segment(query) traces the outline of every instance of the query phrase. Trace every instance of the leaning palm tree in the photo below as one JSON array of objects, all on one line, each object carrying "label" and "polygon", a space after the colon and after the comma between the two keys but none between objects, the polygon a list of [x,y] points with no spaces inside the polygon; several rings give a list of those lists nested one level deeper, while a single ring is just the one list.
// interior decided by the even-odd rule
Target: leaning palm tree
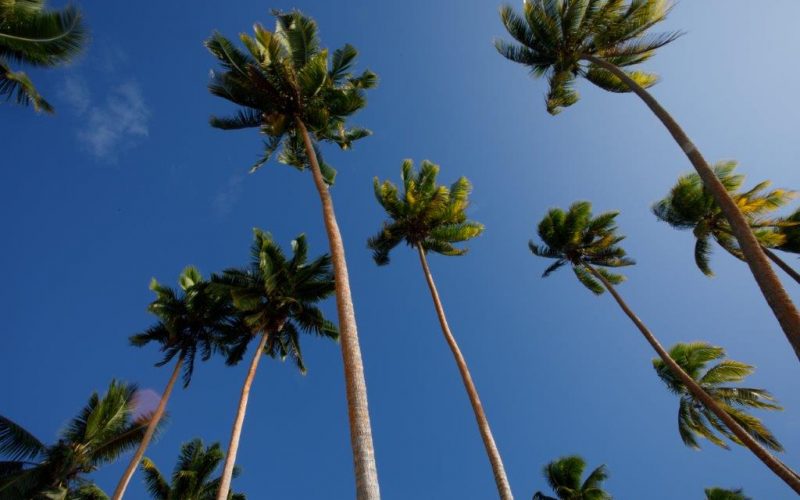
[{"label": "leaning palm tree", "polygon": [[524,0],[522,16],[508,6],[502,7],[500,13],[505,28],[518,44],[497,40],[496,48],[506,58],[529,67],[534,76],[548,76],[550,89],[547,98],[547,110],[554,114],[578,101],[578,94],[573,87],[577,77],[583,77],[608,92],[635,92],[659,119],[685,153],[728,222],[755,279],[796,354],[800,360],[800,315],[770,265],[745,217],[702,155],[679,125],[646,89],[657,82],[657,75],[629,69],[649,59],[660,48],[675,40],[681,33],[650,34],[649,29],[665,19],[672,6],[668,0],[633,0],[626,4],[625,0]]},{"label": "leaning palm tree", "polygon": [[[709,262],[711,238],[734,257],[743,260],[743,255],[732,234],[730,226],[696,172],[680,177],[667,196],[653,205],[652,209],[657,218],[680,230],[692,230],[696,240],[694,251],[695,262],[700,270],[709,277],[713,275]],[[763,250],[770,259],[796,281],[800,284],[800,275],[769,248],[782,249],[788,240],[785,232],[794,230],[795,223],[777,217],[767,218],[771,213],[787,204],[795,197],[796,193],[782,189],[767,190],[771,182],[765,180],[744,193],[738,192],[744,180],[744,175],[734,173],[736,161],[728,161],[714,164],[714,173],[734,199],[737,205],[747,219]]]},{"label": "leaning palm tree", "polygon": [[543,470],[544,476],[556,497],[551,497],[539,492],[534,493],[533,500],[611,500],[612,496],[602,489],[602,482],[608,478],[608,472],[605,465],[601,465],[593,470],[585,480],[581,480],[586,467],[585,459],[577,455],[573,455],[560,458],[547,464]]},{"label": "leaning palm tree", "polygon": [[24,72],[11,70],[10,64],[15,62],[34,67],[53,67],[67,63],[81,51],[86,41],[86,30],[80,13],[76,8],[69,6],[59,11],[45,10],[45,0],[3,0],[0,4],[0,96],[9,100],[13,99],[20,105],[32,105],[36,111],[54,112],[53,108],[38,92],[32,82]]},{"label": "leaning palm tree", "polygon": [[752,500],[751,498],[746,496],[741,488],[733,490],[716,487],[708,488],[704,490],[706,496],[706,500]]},{"label": "leaning palm tree", "polygon": [[136,446],[144,435],[150,421],[150,415],[134,418],[137,387],[112,380],[106,393],[101,397],[96,393],[92,394],[88,402],[60,433],[58,442],[47,446],[18,424],[7,418],[0,416],[0,454],[3,458],[0,467],[0,498],[28,499],[107,498],[100,489],[84,477],[102,466],[113,462],[122,454]]},{"label": "leaning palm tree", "polygon": [[188,388],[194,369],[196,357],[199,351],[204,362],[217,352],[224,352],[226,337],[238,328],[234,309],[229,301],[210,291],[211,282],[205,281],[197,268],[189,266],[179,276],[180,293],[152,279],[150,286],[157,296],[147,309],[158,318],[158,322],[143,332],[132,336],[129,340],[133,346],[141,347],[150,343],[157,343],[164,354],[156,366],[162,366],[176,359],[172,373],[151,420],[149,428],[123,474],[113,494],[113,500],[121,499],[154,434],[156,427],[164,412],[179,374],[183,373],[183,386]]},{"label": "leaning palm tree", "polygon": [[[201,439],[195,439],[182,445],[180,456],[169,481],[164,477],[153,462],[147,458],[142,459],[141,467],[149,494],[153,500],[212,500],[216,498],[216,494],[219,487],[220,478],[212,479],[212,476],[225,456],[218,442],[206,448]],[[239,493],[230,493],[227,498],[231,500],[246,500],[246,495]],[[239,470],[235,467],[233,477],[237,477]]]},{"label": "leaning palm tree", "polygon": [[372,249],[375,262],[379,265],[388,264],[390,251],[404,241],[417,251],[445,339],[453,355],[472,406],[484,446],[490,461],[500,498],[509,499],[513,497],[503,464],[477,391],[465,360],[449,327],[440,298],[427,262],[427,252],[450,256],[463,255],[468,250],[455,247],[453,243],[466,241],[482,233],[483,225],[467,219],[466,212],[471,185],[463,176],[449,188],[435,183],[440,167],[428,161],[423,161],[419,172],[414,172],[413,160],[405,160],[402,165],[401,174],[404,192],[400,193],[395,185],[387,180],[381,184],[376,177],[374,181],[375,196],[390,218],[377,235],[368,240],[368,247]]},{"label": "leaning palm tree", "polygon": [[701,404],[717,417],[728,430],[768,467],[798,493],[800,493],[800,478],[765,448],[700,385],[669,354],[654,335],[622,299],[615,286],[624,281],[624,275],[608,270],[635,264],[619,244],[625,237],[617,234],[615,222],[618,212],[605,212],[593,218],[590,202],[575,202],[566,213],[558,208],[551,209],[538,225],[538,233],[544,244],[538,245],[531,241],[529,245],[532,252],[538,256],[555,259],[554,263],[545,270],[544,277],[565,265],[569,265],[581,283],[598,296],[607,290],[656,352],[671,374],[685,386],[687,391]]},{"label": "leaning palm tree", "polygon": [[300,349],[299,331],[338,340],[338,333],[334,324],[326,319],[316,304],[334,293],[334,285],[329,256],[325,254],[308,263],[307,258],[308,249],[304,234],[299,236],[292,242],[293,258],[288,259],[269,234],[256,229],[250,266],[243,269],[229,269],[212,278],[219,291],[229,296],[248,328],[229,339],[231,345],[227,360],[229,366],[238,363],[244,355],[248,345],[255,338],[259,339],[243,385],[237,413],[232,430],[230,442],[217,496],[218,500],[225,500],[228,495],[250,390],[262,355],[284,359],[288,356],[292,358],[302,373],[306,370]]},{"label": "leaning palm tree", "polygon": [[237,114],[229,118],[212,117],[210,125],[223,129],[257,128],[266,137],[264,154],[250,171],[258,169],[280,149],[277,160],[302,170],[309,166],[319,196],[334,268],[337,304],[351,440],[355,471],[356,495],[359,500],[374,500],[380,497],[362,360],[343,244],[329,189],[336,172],[322,160],[317,144],[321,141],[334,143],[348,150],[356,140],[371,135],[367,129],[347,127],[346,119],[366,105],[364,91],[377,83],[377,76],[368,70],[356,76],[351,73],[358,51],[349,44],[333,52],[330,64],[328,51],[321,48],[316,22],[294,10],[289,13],[275,13],[277,20],[275,31],[271,33],[256,23],[254,37],[240,35],[247,52],[238,49],[218,32],[206,41],[206,46],[221,63],[222,72],[214,74],[209,88],[212,93],[242,107]]},{"label": "leaning palm tree", "polygon": [[[687,343],[678,343],[669,350],[670,357],[729,415],[756,440],[764,446],[773,450],[782,451],[783,447],[759,419],[747,413],[745,408],[753,408],[769,410],[781,410],[770,393],[764,389],[730,386],[725,384],[741,382],[754,371],[753,366],[734,360],[723,360],[708,368],[709,363],[724,358],[725,352],[723,348],[711,345],[705,342]],[[727,449],[727,444],[714,431],[740,445],[741,441],[727,429],[723,423],[688,390],[686,384],[675,376],[661,359],[655,358],[653,364],[658,375],[671,391],[680,397],[678,427],[681,438],[687,446],[698,449],[699,445],[696,437],[704,437],[714,444]]]}]

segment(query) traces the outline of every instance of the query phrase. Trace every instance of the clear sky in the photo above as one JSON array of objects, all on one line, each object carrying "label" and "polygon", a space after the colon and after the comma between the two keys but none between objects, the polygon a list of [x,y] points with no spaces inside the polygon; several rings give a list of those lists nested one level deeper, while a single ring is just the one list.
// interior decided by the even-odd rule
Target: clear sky
[{"label": "clear sky", "polygon": [[[397,181],[402,158],[429,159],[442,165],[442,183],[466,174],[474,183],[472,217],[487,226],[466,257],[429,259],[452,327],[470,366],[517,498],[523,499],[546,487],[540,467],[557,456],[579,453],[594,467],[605,462],[612,473],[605,488],[620,499],[700,499],[707,486],[743,487],[756,500],[793,498],[789,489],[743,448],[690,450],[681,443],[676,426],[677,401],[656,377],[650,363],[654,354],[609,296],[593,297],[567,270],[541,280],[545,262],[532,256],[526,246],[546,208],[588,198],[598,210],[619,209],[625,248],[638,262],[619,291],[665,344],[701,339],[726,347],[731,357],[758,366],[750,384],[772,390],[786,411],[760,415],[787,448],[783,461],[800,468],[800,368],[745,265],[716,250],[710,280],[693,266],[691,233],[678,233],[655,219],[648,209],[690,165],[657,120],[634,95],[610,95],[580,83],[582,101],[553,118],[544,111],[545,83],[497,55],[491,40],[504,36],[495,1],[279,2],[79,2],[93,35],[89,50],[68,69],[30,74],[58,110],[54,118],[13,106],[0,105],[0,222],[3,228],[2,330],[0,411],[50,443],[95,389],[103,391],[113,376],[161,392],[170,370],[154,368],[156,348],[129,348],[126,338],[151,324],[149,278],[173,285],[183,266],[194,263],[205,274],[247,262],[253,226],[271,231],[283,245],[305,231],[313,255],[327,251],[318,198],[308,174],[272,163],[253,175],[245,173],[262,149],[257,131],[225,132],[209,128],[207,117],[233,108],[206,91],[209,70],[216,65],[201,43],[215,29],[232,38],[258,21],[272,27],[269,9],[298,7],[318,20],[324,45],[335,49],[348,41],[360,49],[359,66],[377,71],[381,83],[354,122],[375,131],[351,152],[325,151],[339,174],[333,194],[346,247],[365,366],[381,488],[384,499],[487,499],[496,495],[490,469],[457,370],[442,337],[416,256],[399,246],[389,267],[374,266],[364,241],[378,229],[384,216],[372,193],[372,177]],[[767,177],[780,187],[800,188],[796,51],[800,5],[791,0],[759,1],[680,2],[663,28],[688,32],[645,65],[663,76],[652,92],[676,117],[709,160],[738,159],[750,185]],[[303,344],[309,373],[302,377],[291,364],[264,360],[254,385],[239,454],[243,473],[233,486],[253,499],[352,498],[354,492],[340,353],[336,344],[308,337]],[[182,443],[197,437],[226,444],[246,366],[227,368],[217,359],[197,367],[191,387],[173,393],[167,432],[147,453],[164,471],[171,471]],[[125,465],[124,459],[92,476],[110,492]],[[147,498],[138,473],[127,498]],[[785,280],[789,293],[800,303],[797,285]]]}]

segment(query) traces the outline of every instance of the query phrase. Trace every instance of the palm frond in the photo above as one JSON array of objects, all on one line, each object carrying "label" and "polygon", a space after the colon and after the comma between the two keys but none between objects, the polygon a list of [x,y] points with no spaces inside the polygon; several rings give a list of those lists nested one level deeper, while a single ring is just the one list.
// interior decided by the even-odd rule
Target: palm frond
[{"label": "palm frond", "polygon": [[7,461],[22,461],[34,458],[44,453],[46,449],[44,445],[32,434],[19,425],[4,416],[0,416],[0,453]]}]

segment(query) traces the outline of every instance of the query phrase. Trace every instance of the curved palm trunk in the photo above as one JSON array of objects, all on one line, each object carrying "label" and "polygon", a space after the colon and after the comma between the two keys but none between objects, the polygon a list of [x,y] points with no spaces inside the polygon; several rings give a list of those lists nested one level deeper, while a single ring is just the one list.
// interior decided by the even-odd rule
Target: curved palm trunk
[{"label": "curved palm trunk", "polygon": [[664,108],[646,91],[615,65],[590,55],[583,55],[584,59],[610,72],[622,80],[633,92],[637,94],[661,121],[687,156],[729,223],[753,275],[762,293],[780,324],[798,359],[800,359],[800,315],[770,265],[747,221],[725,188],[696,147],[678,124]]},{"label": "curved palm trunk", "polygon": [[800,282],[800,274],[796,271],[784,261],[768,248],[762,246],[762,248],[767,257],[771,260],[780,268],[799,284]]},{"label": "curved palm trunk", "polygon": [[627,305],[610,282],[589,264],[583,263],[584,267],[596,278],[602,282],[605,288],[609,291],[620,307],[636,326],[673,374],[685,384],[688,390],[716,415],[739,440],[771,470],[796,492],[800,495],[800,477],[762,446],[726,412],[715,401],[704,389],[675,362],[652,333]]},{"label": "curved palm trunk", "polygon": [[433,301],[442,331],[455,359],[457,365],[474,413],[484,445],[492,467],[495,481],[501,500],[513,500],[513,495],[504,468],[500,454],[493,437],[488,420],[483,409],[477,390],[472,379],[466,362],[450,329],[431,273],[427,263],[425,252],[421,246],[417,245],[418,254]]},{"label": "curved palm trunk", "polygon": [[184,356],[182,353],[176,363],[174,369],[157,407],[153,414],[140,444],[122,476],[112,496],[112,500],[119,500],[123,498],[128,485],[138,466],[147,448],[164,413],[168,401],[183,364]]},{"label": "curved palm trunk", "polygon": [[296,124],[302,135],[307,155],[310,161],[314,182],[320,197],[326,231],[328,236],[335,276],[335,289],[340,332],[351,441],[354,463],[357,500],[380,500],[380,495],[368,407],[366,385],[353,304],[343,244],[328,187],[324,182],[310,136],[302,120],[296,118]]},{"label": "curved palm trunk", "polygon": [[248,402],[250,389],[252,385],[260,359],[262,358],[264,348],[268,339],[269,333],[265,332],[261,336],[258,346],[255,352],[242,388],[238,409],[233,426],[230,440],[222,474],[220,478],[219,488],[217,496],[217,500],[227,500],[231,484],[241,432]]}]

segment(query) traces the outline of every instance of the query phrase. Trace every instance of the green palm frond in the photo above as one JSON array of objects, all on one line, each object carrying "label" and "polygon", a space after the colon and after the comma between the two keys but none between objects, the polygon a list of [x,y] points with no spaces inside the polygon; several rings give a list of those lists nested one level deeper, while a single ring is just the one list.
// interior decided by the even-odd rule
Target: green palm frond
[{"label": "green palm frond", "polygon": [[537,230],[540,238],[544,244],[540,245],[530,241],[529,247],[535,256],[556,259],[556,263],[549,266],[543,274],[545,278],[568,262],[579,281],[595,294],[602,294],[605,289],[603,284],[589,271],[589,266],[612,285],[620,284],[626,278],[621,274],[612,272],[607,269],[635,265],[634,261],[626,256],[624,249],[618,245],[625,237],[617,234],[616,219],[619,213],[612,211],[593,216],[591,203],[583,201],[572,203],[567,211],[557,208],[550,209],[539,223]]},{"label": "green palm frond", "polygon": [[191,266],[185,268],[179,277],[180,292],[161,284],[153,278],[150,287],[156,295],[155,300],[148,306],[148,310],[158,318],[159,322],[142,332],[128,338],[132,346],[141,347],[151,343],[159,345],[163,357],[155,366],[163,366],[178,356],[183,358],[183,382],[185,388],[191,383],[197,353],[206,362],[214,353],[224,353],[226,349],[226,337],[240,328],[238,320],[235,316],[236,312],[228,297],[214,292],[210,282],[204,280],[200,272]]},{"label": "green palm frond", "polygon": [[378,265],[388,264],[390,251],[404,241],[412,247],[420,247],[426,252],[433,252],[450,256],[463,255],[467,250],[454,245],[480,236],[484,229],[482,224],[467,219],[466,212],[468,208],[471,185],[463,176],[449,187],[437,184],[437,177],[441,167],[425,159],[416,171],[412,160],[406,159],[401,166],[402,194],[395,184],[388,180],[381,183],[374,178],[374,190],[376,198],[389,217],[378,234],[368,239],[367,245],[373,252],[373,258]]},{"label": "green palm frond", "polygon": [[[219,487],[220,477],[212,478],[225,456],[218,442],[206,447],[201,439],[195,439],[182,445],[178,459],[174,467],[169,483],[153,462],[147,458],[143,459],[140,467],[144,475],[148,492],[154,500],[191,499],[202,500],[211,500],[215,498]],[[245,495],[238,493],[230,493],[228,498],[246,500]],[[237,477],[239,473],[238,466],[234,470],[233,477]]]},{"label": "green palm frond", "polygon": [[[503,57],[529,68],[532,76],[548,78],[549,87],[545,101],[548,112],[554,115],[579,101],[579,94],[574,88],[576,77],[582,76],[595,85],[610,92],[628,92],[632,91],[619,78],[590,62],[589,58],[594,57],[621,68],[636,66],[653,56],[658,49],[672,42],[680,36],[679,32],[655,34],[648,31],[666,17],[671,7],[669,2],[661,0],[633,0],[628,3],[618,0],[563,0],[558,2],[539,0],[524,0],[521,14],[516,13],[509,5],[500,8],[501,21],[514,42],[495,40],[495,47]],[[657,75],[637,70],[622,70],[642,87],[650,87],[658,81]]]},{"label": "green palm frond", "polygon": [[0,417],[0,458],[5,460],[0,467],[0,498],[48,498],[53,495],[59,498],[91,500],[105,498],[105,493],[85,479],[85,475],[114,460],[121,453],[134,447],[142,437],[147,420],[133,420],[136,386],[112,380],[104,396],[93,393],[88,402],[60,433],[58,441],[53,445],[45,446],[7,418]]},{"label": "green palm frond", "polygon": [[212,277],[213,287],[219,294],[229,296],[242,322],[247,328],[234,331],[227,338],[227,364],[236,364],[241,360],[250,341],[259,334],[268,334],[268,339],[263,354],[273,357],[292,357],[302,371],[304,368],[297,332],[297,326],[301,331],[334,339],[338,339],[338,331],[334,324],[326,319],[316,305],[335,291],[330,257],[325,254],[311,261],[308,260],[308,246],[305,236],[301,234],[291,243],[292,254],[290,259],[268,233],[255,228],[249,267],[239,269],[232,268]]},{"label": "green palm frond", "polygon": [[211,93],[239,105],[242,109],[229,118],[211,117],[211,126],[224,129],[258,128],[265,137],[264,152],[250,170],[255,171],[277,154],[277,161],[303,170],[311,165],[298,126],[299,121],[309,130],[325,181],[332,186],[336,171],[321,159],[317,142],[333,142],[343,149],[351,149],[354,142],[372,134],[368,129],[347,126],[347,119],[366,105],[365,90],[375,86],[377,78],[373,72],[365,71],[356,77],[351,73],[358,53],[351,44],[334,51],[330,58],[327,50],[321,47],[316,23],[298,11],[286,12],[275,11],[276,27],[272,33],[256,23],[253,36],[241,35],[240,39],[247,51],[240,50],[230,41],[216,32],[204,43],[221,64],[221,72],[212,74],[209,89]]},{"label": "green palm frond", "polygon": [[749,497],[745,496],[742,489],[726,489],[716,487],[712,488],[706,488],[704,491],[706,496],[706,500],[753,500]]},{"label": "green palm frond", "polygon": [[32,105],[36,111],[51,113],[55,110],[38,92],[32,82],[24,72],[11,70],[9,64],[14,63],[42,67],[52,67],[64,64],[71,60],[81,51],[87,40],[87,32],[80,11],[71,5],[61,10],[45,10],[43,0],[31,0],[23,2],[0,2],[0,98],[4,97],[21,105]]},{"label": "green palm frond", "polygon": [[608,470],[604,464],[593,470],[585,480],[580,480],[587,465],[583,458],[577,455],[562,457],[547,464],[543,469],[543,474],[552,491],[556,494],[556,498],[550,497],[540,492],[536,493],[533,498],[544,500],[575,500],[579,499],[602,500],[610,500],[612,496],[602,489],[602,483],[608,479]]},{"label": "green palm frond", "polygon": [[32,10],[25,8],[18,8],[16,3],[3,2],[0,7],[0,59],[24,64],[49,67],[68,62],[80,52],[87,39],[87,32],[80,12],[74,7],[70,6],[58,11]]},{"label": "green palm frond", "polygon": [[45,452],[45,446],[32,434],[16,423],[6,417],[0,416],[0,455],[9,461],[22,461],[35,458]]},{"label": "green palm frond", "polygon": [[[695,261],[699,269],[707,276],[714,276],[710,266],[711,238],[728,253],[740,260],[745,260],[727,221],[711,195],[704,186],[698,174],[694,173],[680,177],[667,196],[653,205],[652,210],[658,219],[679,230],[691,229],[696,239],[694,251]],[[786,233],[797,230],[785,219],[771,217],[772,213],[786,205],[796,196],[796,192],[783,189],[769,189],[770,181],[764,181],[745,192],[739,192],[746,176],[734,172],[738,164],[734,161],[725,161],[714,164],[714,173],[730,194],[748,221],[761,245],[765,247],[783,249],[782,245],[788,242]]]},{"label": "green palm frond", "polygon": [[53,113],[54,109],[38,92],[29,78],[24,72],[13,72],[0,58],[0,97],[5,96],[7,100],[13,100],[18,104],[26,106],[31,104],[36,111],[41,111],[49,113]]},{"label": "green palm frond", "polygon": [[[712,397],[722,409],[736,421],[755,439],[766,447],[778,451],[782,450],[782,445],[760,420],[746,412],[745,408],[755,408],[767,410],[782,410],[780,406],[774,402],[774,398],[768,391],[761,389],[728,386],[723,384],[740,382],[753,372],[753,367],[739,361],[722,359],[725,355],[724,349],[704,342],[678,343],[669,350],[670,357]],[[741,444],[738,439],[712,411],[705,407],[671,371],[660,358],[655,358],[652,363],[658,375],[671,391],[680,396],[678,423],[679,434],[686,445],[695,448],[700,448],[696,437],[704,437],[714,444],[724,448],[729,448],[720,435],[737,444]],[[717,361],[713,366],[708,367],[709,363]]]}]

